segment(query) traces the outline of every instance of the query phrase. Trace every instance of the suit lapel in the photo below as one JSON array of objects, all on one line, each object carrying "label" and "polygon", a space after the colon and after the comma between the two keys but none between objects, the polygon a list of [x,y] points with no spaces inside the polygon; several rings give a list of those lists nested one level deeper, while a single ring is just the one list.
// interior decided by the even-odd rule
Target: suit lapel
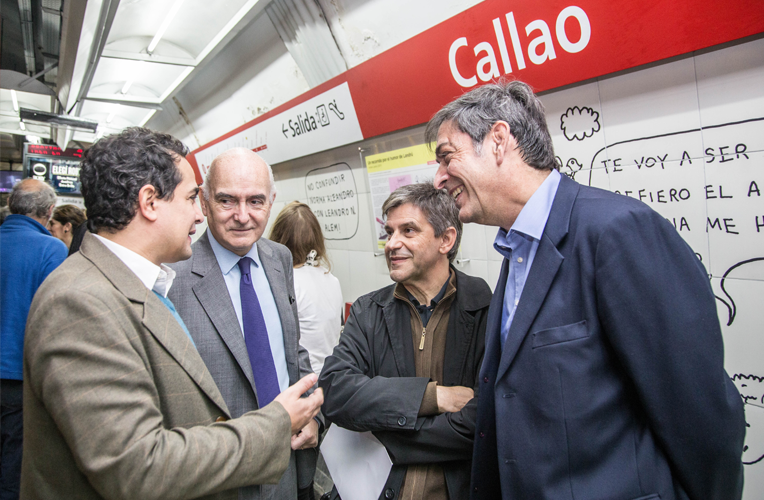
[{"label": "suit lapel", "polygon": [[146,290],[144,309],[143,325],[168,352],[210,398],[229,415],[228,409],[212,377],[198,352],[192,344],[178,322],[167,307],[150,291]]},{"label": "suit lapel", "polygon": [[298,330],[292,312],[292,308],[290,301],[289,291],[286,286],[286,280],[283,265],[273,253],[267,242],[261,239],[257,243],[258,253],[271,289],[278,311],[282,328],[282,333],[284,340],[285,354],[291,385],[299,379],[298,354],[298,336],[294,333]]},{"label": "suit lapel", "polygon": [[544,234],[540,243],[530,272],[523,291],[502,351],[501,359],[497,375],[497,380],[501,378],[508,368],[515,356],[540,308],[563,259],[548,237]]},{"label": "suit lapel", "polygon": [[[556,248],[568,233],[571,212],[580,188],[578,184],[566,177],[562,176],[534,261],[521,295],[520,300],[503,348],[497,375],[498,381],[509,368],[539,311],[564,258]],[[499,308],[499,332],[501,327],[501,308]],[[494,308],[492,303],[492,313]]]},{"label": "suit lapel", "polygon": [[203,360],[188,338],[180,325],[169,310],[138,278],[125,264],[92,235],[86,232],[80,251],[82,255],[93,263],[113,285],[118,290],[130,301],[143,304],[143,313],[142,324],[188,374],[205,394],[222,410],[229,415],[228,409]]},{"label": "suit lapel", "polygon": [[256,392],[250,361],[245,341],[222,272],[209,243],[208,235],[206,231],[195,247],[193,255],[192,272],[203,278],[192,287],[193,292],[218,333],[226,345],[248,380],[252,388]]}]

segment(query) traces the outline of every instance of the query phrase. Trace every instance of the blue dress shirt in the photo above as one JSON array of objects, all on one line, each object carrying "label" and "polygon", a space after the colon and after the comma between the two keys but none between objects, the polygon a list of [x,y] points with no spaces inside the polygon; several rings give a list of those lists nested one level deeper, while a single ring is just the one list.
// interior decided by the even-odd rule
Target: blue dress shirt
[{"label": "blue dress shirt", "polygon": [[505,290],[502,315],[501,342],[502,348],[506,339],[527,278],[537,251],[560,181],[560,174],[556,169],[552,171],[524,206],[508,233],[504,229],[500,228],[494,242],[494,248],[508,260],[509,272]]},{"label": "blue dress shirt", "polygon": [[[260,260],[257,247],[255,243],[245,256],[252,258],[250,270],[254,288],[258,297],[268,333],[269,341],[280,388],[282,392],[289,387],[289,377],[286,360],[283,334],[279,312],[271,289]],[[243,335],[244,330],[242,317],[240,287],[241,273],[238,266],[238,261],[242,258],[219,244],[208,230],[209,241],[222,273]]]}]

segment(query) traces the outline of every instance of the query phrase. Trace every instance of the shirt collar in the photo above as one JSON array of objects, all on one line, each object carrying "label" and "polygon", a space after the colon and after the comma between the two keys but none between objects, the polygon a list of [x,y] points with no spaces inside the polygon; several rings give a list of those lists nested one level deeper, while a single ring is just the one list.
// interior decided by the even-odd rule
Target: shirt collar
[{"label": "shirt collar", "polygon": [[554,168],[524,206],[514,223],[510,229],[509,234],[502,228],[500,228],[495,240],[495,245],[510,247],[509,240],[512,233],[520,233],[536,240],[540,240],[544,230],[559,185],[561,174]]},{"label": "shirt collar", "polygon": [[[228,275],[233,268],[236,267],[239,261],[242,257],[223,247],[214,237],[211,231],[207,230],[208,239],[223,275]],[[256,267],[260,269],[261,265],[257,245],[255,242],[245,256],[249,257],[253,260]]]},{"label": "shirt collar", "polygon": [[42,234],[52,236],[48,229],[36,220],[28,216],[19,214],[10,214],[6,216],[4,224],[8,224],[7,228],[8,227],[17,226],[29,226]]},{"label": "shirt collar", "polygon": [[126,265],[139,279],[148,289],[155,291],[164,297],[166,297],[172,285],[176,274],[174,270],[164,264],[156,265],[144,257],[133,251],[113,241],[95,234],[93,235],[100,241]]}]

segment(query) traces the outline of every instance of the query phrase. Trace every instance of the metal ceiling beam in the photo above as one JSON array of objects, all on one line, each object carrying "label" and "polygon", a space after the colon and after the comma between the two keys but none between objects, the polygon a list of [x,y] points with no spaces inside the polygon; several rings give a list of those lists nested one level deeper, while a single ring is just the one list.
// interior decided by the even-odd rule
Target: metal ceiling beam
[{"label": "metal ceiling beam", "polygon": [[134,107],[149,109],[153,109],[158,111],[162,111],[163,109],[161,105],[156,103],[149,102],[135,101],[130,101],[114,99],[98,98],[86,97],[85,100],[95,102],[99,102]]},{"label": "metal ceiling beam", "polygon": [[52,70],[58,67],[58,62],[55,62],[43,70],[28,78],[19,83],[19,87],[23,87],[32,81],[35,80],[41,76],[43,76]]},{"label": "metal ceiling beam", "polygon": [[35,72],[35,60],[34,27],[31,0],[18,0],[19,11],[22,33],[27,74],[30,75]]},{"label": "metal ceiling beam", "polygon": [[102,5],[95,37],[92,44],[88,64],[80,91],[77,98],[75,115],[78,115],[81,110],[84,99],[89,91],[97,66],[100,57],[106,44],[119,4],[119,0],[104,0]]}]

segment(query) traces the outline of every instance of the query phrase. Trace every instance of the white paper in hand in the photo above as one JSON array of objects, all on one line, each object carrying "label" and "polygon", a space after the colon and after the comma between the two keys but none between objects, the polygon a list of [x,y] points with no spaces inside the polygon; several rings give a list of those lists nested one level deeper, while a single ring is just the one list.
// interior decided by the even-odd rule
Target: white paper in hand
[{"label": "white paper in hand", "polygon": [[392,464],[386,449],[370,432],[359,433],[347,430],[336,425],[332,425],[323,440],[321,446],[321,451],[333,480],[342,499],[347,500],[377,500],[385,484],[390,472]]}]

